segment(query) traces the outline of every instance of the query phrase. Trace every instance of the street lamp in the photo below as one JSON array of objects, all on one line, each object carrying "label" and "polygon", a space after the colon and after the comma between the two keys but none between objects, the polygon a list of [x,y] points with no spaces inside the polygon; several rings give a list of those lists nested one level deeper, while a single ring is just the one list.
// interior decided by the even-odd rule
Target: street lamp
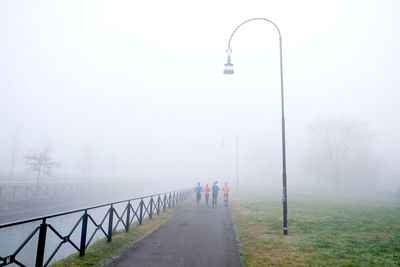
[{"label": "street lamp", "polygon": [[221,141],[221,148],[224,148],[224,138],[225,134],[232,133],[235,135],[236,151],[236,185],[237,195],[239,195],[239,179],[238,172],[239,166],[238,155],[238,136],[237,132],[231,129],[226,131],[222,134]]},{"label": "street lamp", "polygon": [[226,51],[227,55],[228,55],[227,62],[224,69],[224,74],[234,74],[233,65],[231,62],[231,55],[232,51],[231,46],[231,41],[233,36],[238,29],[243,25],[251,21],[258,20],[265,21],[271,23],[275,28],[278,32],[279,36],[280,60],[280,69],[281,91],[281,99],[282,131],[282,165],[283,171],[282,175],[283,187],[283,231],[284,235],[288,235],[287,220],[287,193],[286,170],[286,160],[285,137],[285,127],[284,106],[284,102],[283,79],[283,75],[282,52],[282,40],[280,31],[278,27],[275,23],[268,19],[262,18],[252,18],[241,23],[232,33],[229,39],[228,47]]}]

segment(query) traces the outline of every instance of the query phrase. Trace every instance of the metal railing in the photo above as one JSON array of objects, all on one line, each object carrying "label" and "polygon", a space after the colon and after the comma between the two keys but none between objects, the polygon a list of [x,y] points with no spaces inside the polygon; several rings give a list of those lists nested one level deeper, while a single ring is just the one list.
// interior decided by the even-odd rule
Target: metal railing
[{"label": "metal railing", "polygon": [[[146,217],[150,219],[156,214],[158,215],[170,208],[184,201],[186,190],[173,191],[120,201],[90,207],[36,218],[19,221],[0,225],[0,229],[15,227],[15,226],[35,222],[39,223],[34,229],[11,255],[3,255],[4,253],[0,251],[0,267],[8,265],[13,263],[19,266],[26,266],[18,260],[18,255],[25,246],[31,241],[33,236],[38,233],[36,256],[34,260],[36,267],[48,266],[58,251],[64,244],[69,243],[77,251],[81,257],[85,255],[85,251],[92,242],[95,236],[98,232],[103,234],[107,238],[107,242],[111,242],[113,235],[121,223],[127,233],[131,225],[136,221],[140,226]],[[48,223],[49,219],[68,215],[81,212],[82,214],[67,235],[62,235],[52,224]],[[60,241],[47,258],[45,258],[46,236],[49,231],[56,235]],[[98,223],[91,214],[95,209],[107,207],[106,213]],[[75,232],[79,225],[81,225],[80,241],[78,245],[71,239],[71,235]],[[123,210],[118,213],[114,207],[117,205],[123,205]],[[88,225],[91,223],[95,230],[90,234],[88,232]],[[108,221],[108,226],[103,225]]]},{"label": "metal railing", "polygon": [[10,200],[29,199],[41,197],[52,196],[64,195],[69,194],[74,194],[82,192],[88,192],[106,188],[106,184],[41,184],[39,187],[35,184],[0,184],[0,201],[5,200]]}]

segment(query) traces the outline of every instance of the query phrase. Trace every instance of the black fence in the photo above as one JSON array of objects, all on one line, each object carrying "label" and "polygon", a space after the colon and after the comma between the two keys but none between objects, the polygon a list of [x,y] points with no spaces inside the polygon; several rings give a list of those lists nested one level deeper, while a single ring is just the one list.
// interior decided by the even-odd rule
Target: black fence
[{"label": "black fence", "polygon": [[[78,252],[81,257],[85,255],[85,251],[92,242],[97,233],[107,238],[107,242],[111,242],[113,235],[117,229],[124,229],[127,233],[131,225],[136,222],[140,225],[147,216],[150,220],[154,216],[166,211],[166,209],[173,207],[184,201],[185,197],[190,191],[180,190],[125,200],[56,214],[10,223],[0,225],[0,230],[8,230],[14,227],[32,223],[36,224],[34,230],[28,234],[22,243],[18,246],[14,252],[9,255],[4,255],[5,253],[0,250],[0,267],[12,264],[20,266],[30,266],[34,264],[37,267],[48,266],[61,247],[65,244],[70,244]],[[69,224],[70,229],[65,236],[57,229],[48,221],[53,218],[62,218],[71,214],[79,214],[78,220],[73,224]],[[25,265],[19,257],[20,253],[28,243],[35,242],[33,237],[36,236],[37,241],[36,252],[29,256],[31,264]],[[46,242],[50,232],[59,240],[55,247],[49,248]],[[106,214],[96,221],[94,214],[101,207]],[[74,233],[78,237],[74,239],[71,237]],[[78,225],[81,229],[79,234]],[[91,232],[88,230],[91,225]],[[45,254],[45,247],[48,252]],[[114,207],[119,206],[119,210]],[[8,237],[13,239],[13,236]]]}]

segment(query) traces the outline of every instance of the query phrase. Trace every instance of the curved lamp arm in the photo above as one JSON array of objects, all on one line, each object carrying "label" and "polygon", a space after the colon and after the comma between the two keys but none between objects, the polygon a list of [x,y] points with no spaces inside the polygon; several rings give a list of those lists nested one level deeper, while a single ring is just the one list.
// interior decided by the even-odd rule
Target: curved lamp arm
[{"label": "curved lamp arm", "polygon": [[238,26],[237,27],[232,33],[229,39],[228,46],[226,53],[229,55],[231,54],[232,50],[230,46],[232,38],[236,31],[242,26],[247,23],[251,21],[258,20],[266,21],[270,23],[275,27],[278,32],[279,36],[279,39],[281,39],[281,33],[277,25],[272,21],[268,19],[264,18],[253,18],[248,20],[247,20],[243,22]]}]

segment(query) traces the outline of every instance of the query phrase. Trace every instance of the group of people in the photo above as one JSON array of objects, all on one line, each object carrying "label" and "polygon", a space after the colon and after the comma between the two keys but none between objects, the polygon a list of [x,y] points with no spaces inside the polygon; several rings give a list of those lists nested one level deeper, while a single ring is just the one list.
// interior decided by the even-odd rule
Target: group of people
[{"label": "group of people", "polygon": [[199,182],[195,188],[194,189],[195,193],[196,191],[196,196],[197,204],[199,207],[202,192],[204,192],[205,198],[205,202],[206,206],[208,206],[209,198],[211,192],[212,198],[212,203],[213,207],[217,207],[217,201],[219,190],[220,192],[221,188],[224,195],[224,206],[228,208],[228,200],[230,189],[227,182],[222,188],[221,187],[218,182],[219,181],[214,181],[212,187],[210,188],[207,183],[204,189]]}]

